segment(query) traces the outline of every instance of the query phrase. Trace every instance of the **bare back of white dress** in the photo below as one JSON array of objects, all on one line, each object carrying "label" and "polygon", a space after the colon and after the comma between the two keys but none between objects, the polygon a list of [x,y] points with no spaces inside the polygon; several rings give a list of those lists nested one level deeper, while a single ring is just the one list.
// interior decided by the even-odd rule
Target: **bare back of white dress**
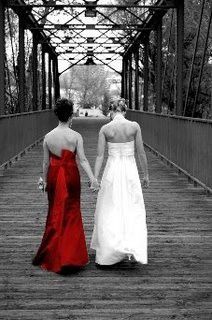
[{"label": "bare back of white dress", "polygon": [[133,255],[136,260],[143,264],[147,264],[147,237],[146,214],[141,185],[134,155],[134,141],[120,143],[114,143],[108,142],[108,158],[101,182],[101,187],[98,195],[95,216],[95,224],[90,247],[96,250],[96,263],[103,265],[109,265],[114,264],[122,260],[128,255]]}]

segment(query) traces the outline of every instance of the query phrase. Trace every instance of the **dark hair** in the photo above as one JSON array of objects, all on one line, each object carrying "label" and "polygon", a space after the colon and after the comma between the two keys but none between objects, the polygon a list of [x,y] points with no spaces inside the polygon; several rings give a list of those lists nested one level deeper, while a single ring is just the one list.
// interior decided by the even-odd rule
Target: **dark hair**
[{"label": "dark hair", "polygon": [[127,107],[126,100],[123,98],[119,98],[121,99],[112,100],[110,103],[110,105],[109,110],[115,112],[125,112],[127,111]]},{"label": "dark hair", "polygon": [[70,117],[72,116],[73,112],[73,102],[70,100],[63,98],[57,100],[54,109],[54,111],[59,120],[59,121],[63,122],[67,122]]}]

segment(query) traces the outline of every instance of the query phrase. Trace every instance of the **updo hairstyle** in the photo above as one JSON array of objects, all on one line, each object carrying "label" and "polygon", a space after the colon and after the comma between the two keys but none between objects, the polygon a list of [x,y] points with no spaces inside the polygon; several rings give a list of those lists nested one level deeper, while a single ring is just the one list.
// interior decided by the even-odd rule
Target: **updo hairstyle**
[{"label": "updo hairstyle", "polygon": [[121,99],[113,100],[111,101],[110,104],[109,110],[115,112],[125,112],[127,111],[127,107],[126,100],[123,98],[119,98]]},{"label": "updo hairstyle", "polygon": [[54,112],[58,118],[60,122],[67,122],[69,119],[73,114],[73,102],[70,100],[63,98],[57,100],[54,108]]}]

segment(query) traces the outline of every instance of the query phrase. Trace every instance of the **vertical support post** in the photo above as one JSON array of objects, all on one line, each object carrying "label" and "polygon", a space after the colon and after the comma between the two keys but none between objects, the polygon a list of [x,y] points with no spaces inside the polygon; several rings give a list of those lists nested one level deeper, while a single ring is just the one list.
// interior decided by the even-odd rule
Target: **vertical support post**
[{"label": "vertical support post", "polygon": [[123,97],[127,100],[128,100],[128,83],[129,83],[128,79],[129,73],[128,58],[129,57],[125,56],[123,57],[124,61],[124,67],[125,65],[124,69],[125,71],[123,75],[124,77],[124,93]]},{"label": "vertical support post", "polygon": [[0,115],[2,115],[4,114],[5,106],[5,53],[5,10],[4,1],[0,1]]},{"label": "vertical support post", "polygon": [[42,108],[43,110],[46,109],[46,69],[45,52],[45,45],[42,45]]},{"label": "vertical support post", "polygon": [[157,52],[156,61],[156,107],[155,109],[156,113],[161,113],[162,108],[162,18],[160,18],[159,22],[156,29],[156,48]]},{"label": "vertical support post", "polygon": [[176,78],[177,76],[176,83],[176,114],[178,115],[182,115],[183,111],[183,59],[184,53],[183,55],[184,35],[184,0],[178,0],[177,2],[176,0],[177,6],[177,56],[177,69]]},{"label": "vertical support post", "polygon": [[129,59],[128,67],[129,75],[128,90],[129,109],[132,109],[132,55],[130,52]]},{"label": "vertical support post", "polygon": [[52,62],[51,55],[49,52],[48,63],[48,88],[49,104],[49,109],[53,108],[52,107]]},{"label": "vertical support post", "polygon": [[33,33],[33,52],[32,57],[33,78],[32,92],[33,96],[33,111],[36,111],[38,106],[37,101],[38,103],[38,78],[37,74],[38,64],[37,58],[38,60],[38,43],[36,34]]},{"label": "vertical support post", "polygon": [[144,80],[143,97],[143,109],[144,111],[148,111],[148,101],[149,81],[149,34],[148,36],[144,42]]},{"label": "vertical support post", "polygon": [[125,72],[126,74],[125,66],[126,66],[125,62],[125,58],[123,56],[122,59],[122,66],[121,81],[121,97],[124,97],[125,93]]},{"label": "vertical support post", "polygon": [[126,57],[125,62],[125,76],[124,74],[125,80],[125,90],[124,97],[127,101],[128,99],[128,81],[129,83],[128,78],[128,60]]},{"label": "vertical support post", "polygon": [[18,72],[19,86],[19,110],[20,112],[24,112],[25,110],[25,83],[26,85],[25,78],[25,35],[24,22],[23,18],[19,16],[19,55],[18,66],[19,74]]},{"label": "vertical support post", "polygon": [[138,45],[135,50],[136,50],[134,54],[135,62],[135,91],[134,95],[135,99],[135,109],[138,110],[139,110],[139,45]]},{"label": "vertical support post", "polygon": [[52,65],[51,63],[52,69],[52,86],[54,94],[54,96],[52,93],[52,102],[54,97],[54,103],[56,100],[55,94],[56,84],[56,68],[55,61],[55,57],[53,54],[52,59]]},{"label": "vertical support post", "polygon": [[58,64],[58,58],[56,55],[55,60],[55,103],[57,99],[60,98],[60,83],[59,79]]}]

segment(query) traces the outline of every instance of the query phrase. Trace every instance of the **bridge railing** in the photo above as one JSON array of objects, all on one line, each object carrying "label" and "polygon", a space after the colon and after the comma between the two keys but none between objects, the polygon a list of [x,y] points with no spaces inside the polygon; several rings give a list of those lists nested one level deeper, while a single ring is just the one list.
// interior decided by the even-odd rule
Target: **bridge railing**
[{"label": "bridge railing", "polygon": [[15,156],[40,139],[50,130],[57,124],[57,120],[52,110],[44,110],[42,111],[36,111],[32,112],[0,116],[0,145],[1,149],[0,156],[0,166],[2,165]]},{"label": "bridge railing", "polygon": [[166,115],[139,111],[129,110],[127,116],[131,120],[136,121],[141,125],[143,138],[145,144],[158,153],[171,163],[190,177],[205,186],[212,190],[212,121],[200,119]]}]

